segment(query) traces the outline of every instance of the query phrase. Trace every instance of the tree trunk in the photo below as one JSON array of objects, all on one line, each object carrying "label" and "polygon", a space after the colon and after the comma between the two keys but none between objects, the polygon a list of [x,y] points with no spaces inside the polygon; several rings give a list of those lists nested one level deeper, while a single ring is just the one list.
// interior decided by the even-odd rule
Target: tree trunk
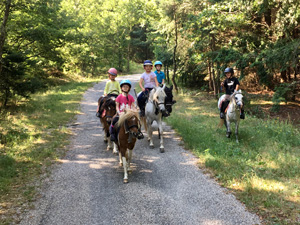
[{"label": "tree trunk", "polygon": [[209,60],[208,62],[208,66],[209,80],[209,91],[214,90],[212,77],[211,66]]},{"label": "tree trunk", "polygon": [[217,96],[216,84],[215,75],[214,63],[212,62],[211,66],[212,64],[212,75],[213,87],[214,95]]},{"label": "tree trunk", "polygon": [[178,89],[175,78],[176,78],[177,63],[176,60],[176,53],[178,41],[178,32],[177,28],[176,13],[176,5],[174,2],[174,10],[173,8],[174,16],[175,32],[175,44],[173,54],[173,65],[174,69],[172,78],[172,82],[174,89],[175,87],[176,92],[178,92]]},{"label": "tree trunk", "polygon": [[0,30],[1,28],[0,35],[0,78],[1,76],[3,63],[3,59],[2,57],[3,53],[3,49],[6,37],[6,26],[8,19],[10,9],[11,5],[11,0],[7,0],[5,4],[5,11],[2,24]]}]

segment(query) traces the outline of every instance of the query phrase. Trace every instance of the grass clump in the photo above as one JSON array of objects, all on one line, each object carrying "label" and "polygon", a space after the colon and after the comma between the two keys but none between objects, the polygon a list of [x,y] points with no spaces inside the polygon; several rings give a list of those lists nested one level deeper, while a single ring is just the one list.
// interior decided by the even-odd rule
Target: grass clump
[{"label": "grass clump", "polygon": [[205,168],[225,187],[235,192],[237,197],[248,206],[248,208],[257,213],[269,223],[288,224],[299,224],[300,200],[300,134],[299,130],[289,123],[276,120],[264,120],[247,116],[246,120],[241,120],[239,132],[239,145],[235,141],[235,134],[229,140],[225,135],[226,132],[225,127],[218,128],[219,118],[219,112],[217,108],[217,100],[204,93],[196,96],[188,93],[182,93],[176,96],[177,103],[174,106],[173,111],[171,116],[167,118],[167,122],[180,134],[184,141],[186,147],[192,150],[199,158],[201,165]]}]

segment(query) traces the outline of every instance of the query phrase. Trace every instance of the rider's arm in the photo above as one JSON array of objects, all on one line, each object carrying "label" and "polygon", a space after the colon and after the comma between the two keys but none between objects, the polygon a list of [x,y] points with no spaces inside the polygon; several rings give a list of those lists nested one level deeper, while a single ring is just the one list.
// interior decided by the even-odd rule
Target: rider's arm
[{"label": "rider's arm", "polygon": [[237,84],[235,90],[238,91],[239,89],[239,84]]},{"label": "rider's arm", "polygon": [[119,102],[116,102],[116,110],[117,114],[120,114]]},{"label": "rider's arm", "polygon": [[140,80],[139,85],[144,93],[145,89],[143,86],[143,83],[144,79],[142,78],[140,78]]},{"label": "rider's arm", "polygon": [[159,86],[158,80],[157,82],[157,77],[155,77],[156,88],[157,87]]},{"label": "rider's arm", "polygon": [[109,87],[109,85],[110,84],[106,83],[104,91],[104,96],[107,96],[108,91]]}]

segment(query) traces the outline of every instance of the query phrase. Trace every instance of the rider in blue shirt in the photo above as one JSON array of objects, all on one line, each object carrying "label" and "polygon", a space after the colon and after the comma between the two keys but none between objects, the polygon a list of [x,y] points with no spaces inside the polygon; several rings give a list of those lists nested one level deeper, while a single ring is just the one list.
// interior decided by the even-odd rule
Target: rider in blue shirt
[{"label": "rider in blue shirt", "polygon": [[165,76],[164,72],[161,71],[162,66],[162,62],[158,61],[156,61],[154,65],[156,69],[156,71],[154,73],[156,74],[157,80],[160,85],[163,85],[165,80]]}]

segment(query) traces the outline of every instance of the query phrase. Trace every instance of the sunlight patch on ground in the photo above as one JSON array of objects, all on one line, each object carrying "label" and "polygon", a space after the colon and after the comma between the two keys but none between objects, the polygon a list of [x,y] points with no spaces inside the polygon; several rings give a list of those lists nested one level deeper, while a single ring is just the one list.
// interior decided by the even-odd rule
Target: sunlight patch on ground
[{"label": "sunlight patch on ground", "polygon": [[286,190],[287,190],[287,186],[285,185],[281,182],[275,180],[271,180],[263,179],[256,177],[252,177],[251,179],[251,183],[253,187],[254,188],[260,190],[271,192],[282,192]]}]

